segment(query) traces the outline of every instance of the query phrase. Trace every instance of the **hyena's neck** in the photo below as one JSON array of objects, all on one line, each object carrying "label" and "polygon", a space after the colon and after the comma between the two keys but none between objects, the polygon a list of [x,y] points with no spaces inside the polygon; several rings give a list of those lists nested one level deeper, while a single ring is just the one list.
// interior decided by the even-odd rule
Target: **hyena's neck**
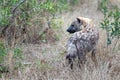
[{"label": "hyena's neck", "polygon": [[89,27],[93,27],[94,25],[93,21],[91,19],[87,19],[83,21],[83,25],[85,28]]},{"label": "hyena's neck", "polygon": [[82,22],[82,29],[90,27],[93,27],[94,25],[93,20],[88,18],[82,17],[78,17]]}]

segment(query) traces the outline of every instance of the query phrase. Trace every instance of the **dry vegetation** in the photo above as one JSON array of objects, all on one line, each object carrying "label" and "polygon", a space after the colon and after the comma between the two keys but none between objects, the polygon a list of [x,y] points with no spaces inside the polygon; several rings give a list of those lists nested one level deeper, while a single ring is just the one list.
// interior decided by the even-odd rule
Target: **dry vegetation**
[{"label": "dry vegetation", "polygon": [[[106,40],[105,31],[99,28],[100,27],[100,22],[103,18],[103,14],[98,10],[97,9],[97,0],[92,2],[92,0],[90,0],[87,2],[88,0],[85,0],[84,4],[80,4],[75,7],[70,11],[67,12],[60,15],[60,19],[64,22],[61,25],[61,26],[58,31],[54,31],[55,33],[60,34],[59,37],[60,37],[58,41],[54,42],[51,41],[55,41],[51,39],[51,40],[49,43],[33,44],[22,45],[21,47],[23,50],[23,59],[21,62],[21,67],[15,70],[11,73],[6,73],[2,74],[1,80],[119,80],[120,78],[120,49],[115,49],[113,52],[112,49],[111,51],[113,43],[108,47],[106,47]],[[87,56],[87,62],[82,69],[80,69],[76,66],[75,65],[73,70],[70,70],[66,63],[65,59],[66,51],[66,44],[68,37],[69,39],[70,34],[67,33],[66,30],[72,21],[78,16],[82,16],[90,18],[94,20],[95,24],[99,29],[100,33],[100,38],[98,47],[97,54],[98,67],[96,69],[92,61],[89,54]],[[31,21],[34,21],[34,19],[38,19],[39,18],[37,14]],[[34,27],[34,29],[40,30],[37,28],[38,26],[33,24],[33,25],[29,27],[35,26]],[[49,33],[48,31],[48,37],[50,38],[49,34],[51,34],[52,32],[52,31]]]}]

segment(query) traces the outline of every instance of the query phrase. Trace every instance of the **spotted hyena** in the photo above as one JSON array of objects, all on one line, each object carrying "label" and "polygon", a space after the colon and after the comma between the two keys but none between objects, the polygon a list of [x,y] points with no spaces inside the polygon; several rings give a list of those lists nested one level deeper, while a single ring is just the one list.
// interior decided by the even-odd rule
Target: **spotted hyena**
[{"label": "spotted hyena", "polygon": [[73,66],[73,63],[74,59],[78,58],[79,65],[85,63],[86,59],[86,53],[91,52],[92,56],[93,57],[91,57],[96,66],[97,66],[97,63],[95,55],[96,53],[96,46],[98,42],[99,37],[99,33],[96,27],[91,19],[82,17],[78,17],[80,18],[77,18],[77,20],[73,22],[67,30],[69,33],[73,33],[71,37],[69,39],[67,43],[68,51],[67,49],[68,53],[66,57],[66,58],[68,61],[71,67],[72,70]]}]

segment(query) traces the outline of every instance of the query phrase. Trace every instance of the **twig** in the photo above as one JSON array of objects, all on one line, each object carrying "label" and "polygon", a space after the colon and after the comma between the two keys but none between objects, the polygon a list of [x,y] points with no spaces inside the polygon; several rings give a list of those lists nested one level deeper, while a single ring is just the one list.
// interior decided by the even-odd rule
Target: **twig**
[{"label": "twig", "polygon": [[27,0],[22,0],[21,2],[17,4],[15,8],[12,10],[13,14],[14,14],[16,10],[20,5],[26,1]]}]

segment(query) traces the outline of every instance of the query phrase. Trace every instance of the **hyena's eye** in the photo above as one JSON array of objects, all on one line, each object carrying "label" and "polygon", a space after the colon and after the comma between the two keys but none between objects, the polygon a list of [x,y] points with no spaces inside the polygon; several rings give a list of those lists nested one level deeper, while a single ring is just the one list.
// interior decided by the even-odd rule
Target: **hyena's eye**
[{"label": "hyena's eye", "polygon": [[73,30],[77,30],[76,29],[73,25]]}]

